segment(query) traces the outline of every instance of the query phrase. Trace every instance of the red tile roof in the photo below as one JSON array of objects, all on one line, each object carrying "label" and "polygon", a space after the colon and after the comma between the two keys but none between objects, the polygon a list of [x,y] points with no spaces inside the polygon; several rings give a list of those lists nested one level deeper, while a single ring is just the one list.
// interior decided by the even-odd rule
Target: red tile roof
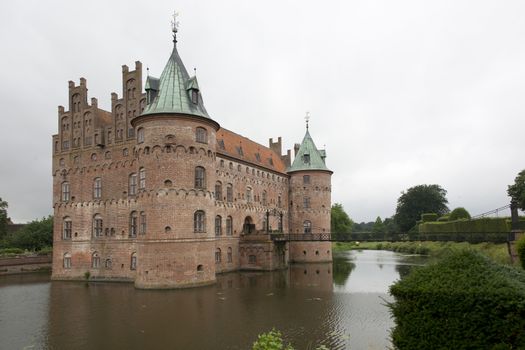
[{"label": "red tile roof", "polygon": [[261,167],[269,169],[282,173],[286,173],[286,166],[281,157],[281,156],[269,148],[255,142],[245,137],[223,128],[221,128],[216,132],[217,144],[217,152],[236,159]]}]

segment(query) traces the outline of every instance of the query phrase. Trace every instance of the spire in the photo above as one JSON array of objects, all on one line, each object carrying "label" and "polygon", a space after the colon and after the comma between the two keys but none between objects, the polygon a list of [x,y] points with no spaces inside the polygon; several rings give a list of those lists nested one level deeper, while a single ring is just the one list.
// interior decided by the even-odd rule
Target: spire
[{"label": "spire", "polygon": [[178,14],[174,13],[171,24],[174,46],[169,59],[160,77],[156,78],[148,76],[145,87],[148,97],[148,103],[141,115],[160,114],[186,114],[209,118],[203,103],[196,76],[190,77],[178,53],[176,43],[179,23],[176,19]]},{"label": "spire", "polygon": [[295,157],[293,164],[289,167],[287,171],[288,173],[297,171],[312,170],[322,170],[331,172],[326,166],[325,162],[326,154],[325,150],[318,150],[309,132],[309,128],[308,124],[309,120],[309,113],[307,113],[306,120],[306,133]]}]

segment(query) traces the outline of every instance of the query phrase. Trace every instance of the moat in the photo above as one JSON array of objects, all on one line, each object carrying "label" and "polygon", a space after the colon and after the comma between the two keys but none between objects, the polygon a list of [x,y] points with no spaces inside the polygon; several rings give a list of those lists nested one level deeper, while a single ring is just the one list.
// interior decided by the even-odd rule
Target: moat
[{"label": "moat", "polygon": [[282,331],[287,341],[292,342],[297,349],[312,348],[323,343],[331,349],[386,349],[389,345],[389,331],[394,324],[384,302],[392,299],[388,294],[388,286],[415,266],[427,263],[425,257],[403,255],[386,251],[352,251],[334,254],[334,263],[293,265],[287,270],[268,272],[236,272],[219,275],[217,284],[207,287],[179,290],[138,290],[130,283],[49,282],[50,276],[39,274],[6,276],[0,277],[0,349],[136,349],[157,348],[180,349],[249,349],[258,334],[274,327]]}]

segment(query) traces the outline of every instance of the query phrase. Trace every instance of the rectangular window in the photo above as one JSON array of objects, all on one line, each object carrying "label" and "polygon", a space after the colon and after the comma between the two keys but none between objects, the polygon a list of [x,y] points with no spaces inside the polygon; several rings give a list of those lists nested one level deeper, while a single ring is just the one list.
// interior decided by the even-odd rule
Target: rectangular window
[{"label": "rectangular window", "polygon": [[232,202],[233,200],[233,189],[231,185],[228,185],[227,190],[227,202]]},{"label": "rectangular window", "polygon": [[65,239],[71,239],[72,235],[72,221],[68,220],[66,220],[65,222],[64,220],[63,237]]},{"label": "rectangular window", "polygon": [[228,217],[226,221],[226,234],[228,235],[232,235],[233,233],[232,222],[232,218],[230,217]]},{"label": "rectangular window", "polygon": [[71,267],[71,257],[65,257],[64,260],[64,269],[70,269]]},{"label": "rectangular window", "polygon": [[135,174],[131,174],[129,178],[129,195],[133,195],[132,196],[136,195],[137,191],[137,175]]},{"label": "rectangular window", "polygon": [[232,252],[228,252],[227,255],[228,263],[232,263],[233,259],[232,258]]},{"label": "rectangular window", "polygon": [[310,184],[310,175],[304,175],[303,178],[303,184]]},{"label": "rectangular window", "polygon": [[138,226],[137,223],[137,218],[136,214],[130,217],[130,237],[136,237],[137,233]]},{"label": "rectangular window", "polygon": [[69,148],[69,141],[63,141],[62,146],[62,150],[68,150]]},{"label": "rectangular window", "polygon": [[306,208],[310,208],[310,198],[308,197],[304,197],[303,202],[303,207]]},{"label": "rectangular window", "polygon": [[93,195],[94,199],[99,199],[101,198],[102,190],[101,178],[96,178],[94,182],[94,190]]},{"label": "rectangular window", "polygon": [[70,186],[68,182],[64,182],[62,185],[62,201],[66,202],[70,200]]},{"label": "rectangular window", "polygon": [[141,212],[140,217],[140,234],[146,234],[146,216],[145,212]]},{"label": "rectangular window", "polygon": [[94,221],[94,233],[95,237],[102,237],[103,235],[103,220],[99,218],[96,218]]},{"label": "rectangular window", "polygon": [[256,264],[256,256],[254,255],[249,255],[249,262],[248,260],[249,264]]}]

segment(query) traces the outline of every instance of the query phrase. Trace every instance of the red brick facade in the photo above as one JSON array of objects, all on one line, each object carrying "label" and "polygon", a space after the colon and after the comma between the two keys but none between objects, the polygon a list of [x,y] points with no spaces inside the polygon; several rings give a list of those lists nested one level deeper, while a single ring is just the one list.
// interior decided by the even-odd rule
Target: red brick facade
[{"label": "red brick facade", "polygon": [[[54,230],[53,279],[95,279],[133,281],[138,288],[176,288],[214,283],[217,273],[242,269],[270,270],[287,267],[289,261],[308,262],[331,261],[331,243],[308,242],[274,243],[265,232],[274,230],[289,233],[305,232],[305,222],[310,222],[310,233],[330,232],[331,171],[318,171],[287,173],[286,169],[290,164],[290,152],[282,156],[281,139],[265,147],[219,126],[217,122],[207,118],[182,114],[141,115],[146,103],[142,85],[142,65],[137,61],[134,72],[123,66],[122,77],[123,97],[112,94],[112,111],[108,112],[98,108],[96,98],[88,105],[86,80],[81,78],[79,87],[69,81],[69,108],[58,107],[58,134],[53,136],[53,179]],[[303,183],[304,174],[311,176],[308,184]]]}]

